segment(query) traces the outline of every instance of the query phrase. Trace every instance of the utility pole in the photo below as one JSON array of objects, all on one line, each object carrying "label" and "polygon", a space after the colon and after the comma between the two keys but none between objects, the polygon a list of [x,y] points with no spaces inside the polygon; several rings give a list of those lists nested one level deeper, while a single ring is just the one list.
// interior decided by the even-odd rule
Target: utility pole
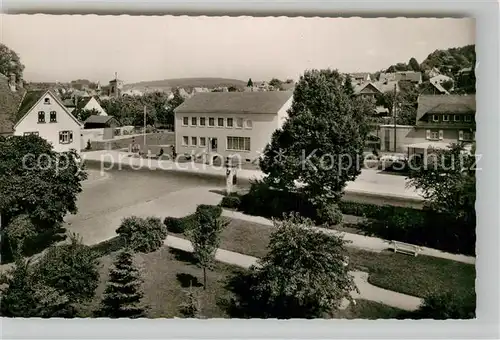
[{"label": "utility pole", "polygon": [[397,142],[397,134],[396,115],[396,107],[397,107],[396,103],[396,99],[397,91],[396,93],[397,88],[397,84],[394,85],[394,90],[393,109],[393,124],[394,142],[394,152],[396,152],[397,146],[396,148]]},{"label": "utility pole", "polygon": [[144,127],[143,136],[144,142],[144,146],[146,146],[146,105],[144,105]]}]

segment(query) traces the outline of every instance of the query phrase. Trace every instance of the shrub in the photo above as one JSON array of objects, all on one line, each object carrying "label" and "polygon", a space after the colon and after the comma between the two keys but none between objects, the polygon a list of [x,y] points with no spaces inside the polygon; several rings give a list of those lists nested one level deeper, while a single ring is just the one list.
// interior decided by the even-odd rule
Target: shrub
[{"label": "shrub", "polygon": [[337,204],[330,204],[325,206],[318,209],[317,211],[317,215],[316,222],[319,224],[326,224],[327,226],[331,226],[340,224],[342,221],[342,213],[339,208]]},{"label": "shrub", "polygon": [[220,204],[220,206],[231,209],[238,209],[241,203],[241,200],[239,196],[235,195],[227,195],[229,196],[224,196]]},{"label": "shrub", "polygon": [[430,295],[425,298],[423,303],[418,310],[410,315],[411,318],[420,319],[434,319],[438,320],[455,319],[471,319],[475,318],[476,301],[475,292],[470,292],[463,294],[456,294],[449,292],[444,293],[435,293]]},{"label": "shrub", "polygon": [[116,230],[117,234],[124,238],[128,247],[135,251],[144,252],[146,253],[155,251],[161,247],[167,235],[167,230],[159,218],[149,217],[145,219],[133,216],[123,220],[119,228]]},{"label": "shrub", "polygon": [[182,234],[186,232],[188,230],[194,225],[196,218],[197,217],[193,214],[180,218],[170,217],[166,217],[164,220],[164,224],[165,224],[168,231],[172,233],[178,234]]}]

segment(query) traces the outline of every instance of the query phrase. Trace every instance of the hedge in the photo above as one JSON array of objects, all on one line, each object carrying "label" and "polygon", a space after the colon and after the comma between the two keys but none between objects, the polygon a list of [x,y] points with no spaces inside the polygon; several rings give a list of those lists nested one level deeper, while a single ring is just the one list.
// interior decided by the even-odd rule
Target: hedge
[{"label": "hedge", "polygon": [[170,217],[166,217],[164,220],[164,224],[166,225],[168,231],[172,233],[178,234],[182,234],[192,226],[195,222],[196,217],[195,214],[191,214],[181,218]]}]

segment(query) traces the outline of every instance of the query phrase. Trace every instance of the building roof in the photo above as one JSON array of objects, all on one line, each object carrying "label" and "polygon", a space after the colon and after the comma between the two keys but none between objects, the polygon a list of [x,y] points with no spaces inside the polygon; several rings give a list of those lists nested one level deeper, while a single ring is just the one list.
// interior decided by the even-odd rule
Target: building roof
[{"label": "building roof", "polygon": [[409,71],[400,71],[396,72],[396,80],[399,81],[404,81],[419,82],[422,80],[422,76],[421,72]]},{"label": "building roof", "polygon": [[359,93],[369,86],[372,87],[381,93],[385,93],[394,91],[394,86],[396,86],[396,91],[399,91],[399,86],[397,81],[378,81],[374,82],[370,82],[360,85],[355,86],[354,89],[355,93]]},{"label": "building roof", "polygon": [[87,124],[87,123],[100,124],[105,124],[109,122],[110,120],[114,119],[114,116],[107,116],[95,115],[91,115],[86,119],[84,123]]},{"label": "building roof", "polygon": [[476,109],[476,104],[475,95],[420,95],[418,98],[417,121],[423,118],[428,113],[450,113],[454,114],[475,113]]},{"label": "building roof", "polygon": [[83,97],[81,98],[77,98],[77,108],[80,109],[84,108],[87,104],[93,97]]},{"label": "building roof", "polygon": [[370,74],[371,73],[365,72],[357,72],[355,73],[351,73],[348,75],[352,78],[360,78],[367,79]]},{"label": "building roof", "polygon": [[276,114],[282,107],[294,94],[290,91],[269,91],[265,92],[223,92],[197,93],[174,110],[177,113],[249,113],[272,114]]},{"label": "building roof", "polygon": [[19,106],[15,119],[16,125],[20,122],[33,107],[46,93],[49,93],[70,116],[76,123],[81,124],[70,112],[66,107],[58,96],[53,90],[49,89],[50,90],[35,90],[27,91],[24,95],[20,105]]}]

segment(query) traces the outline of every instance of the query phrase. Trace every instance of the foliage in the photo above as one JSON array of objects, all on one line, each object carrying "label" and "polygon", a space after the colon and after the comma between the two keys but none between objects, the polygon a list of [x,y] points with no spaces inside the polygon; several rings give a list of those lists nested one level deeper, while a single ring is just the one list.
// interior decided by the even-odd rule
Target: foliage
[{"label": "foliage", "polygon": [[465,68],[470,67],[474,68],[476,58],[475,49],[475,45],[469,45],[457,48],[451,48],[444,50],[437,50],[429,54],[425,60],[421,64],[421,70],[430,70],[433,68],[437,68],[441,73],[450,77],[454,77],[459,70]]},{"label": "foliage", "polygon": [[233,86],[229,86],[231,87],[228,87],[228,92],[239,92],[239,89]]},{"label": "foliage", "polygon": [[451,91],[453,89],[454,85],[454,81],[452,79],[448,79],[450,80],[443,81],[441,84],[444,89],[448,91]]},{"label": "foliage", "polygon": [[29,262],[19,258],[15,262],[14,268],[10,269],[6,276],[6,287],[2,289],[1,310],[1,315],[5,317],[71,317],[75,316],[76,311],[70,303],[68,297],[58,290],[52,287],[47,286],[37,281]]},{"label": "foliage", "polygon": [[96,109],[90,109],[92,110],[84,109],[75,109],[75,111],[73,113],[80,121],[85,122],[90,116],[95,115],[100,115],[100,112]]},{"label": "foliage", "polygon": [[264,150],[264,156],[260,163],[261,170],[267,175],[266,180],[271,186],[287,190],[295,190],[295,180],[305,184],[303,191],[315,205],[321,205],[331,200],[338,201],[347,182],[355,179],[360,172],[355,162],[362,155],[365,139],[369,129],[366,118],[375,107],[369,102],[357,97],[350,97],[345,91],[342,85],[342,77],[336,70],[311,70],[303,75],[294,90],[294,100],[287,119],[282,128],[274,132],[271,141]]},{"label": "foliage", "polygon": [[270,80],[268,84],[276,89],[282,90],[283,88],[283,82],[280,80],[276,78],[274,78]]},{"label": "foliage", "polygon": [[353,86],[351,77],[348,75],[347,75],[343,85],[345,93],[350,96],[354,95],[354,86]]},{"label": "foliage", "polygon": [[398,63],[394,65],[391,65],[385,72],[389,73],[393,73],[401,71],[407,71],[409,70],[409,66],[405,63]]},{"label": "foliage", "polygon": [[196,210],[196,224],[186,232],[188,237],[192,243],[194,251],[193,254],[199,267],[203,268],[204,284],[204,289],[206,289],[206,269],[212,269],[215,258],[215,253],[220,243],[220,235],[223,229],[228,223],[225,219],[221,218],[222,210],[221,206],[199,205]]},{"label": "foliage", "polygon": [[101,317],[118,318],[122,317],[127,318],[137,318],[145,316],[145,309],[140,305],[143,294],[141,289],[142,281],[138,270],[133,263],[133,254],[130,249],[126,249],[119,253],[114,263],[114,268],[110,269],[109,281],[104,292],[104,295],[99,310],[96,311],[96,316]]},{"label": "foliage", "polygon": [[0,138],[0,212],[4,234],[10,234],[5,229],[16,216],[27,214],[35,227],[37,235],[60,231],[64,216],[68,213],[77,213],[76,197],[82,190],[81,181],[88,177],[79,161],[79,157],[75,150],[61,153],[55,152],[47,141],[37,136],[31,135],[29,136],[13,136],[9,138]]},{"label": "foliage", "polygon": [[416,319],[434,319],[438,320],[455,319],[471,319],[475,318],[476,300],[475,292],[470,292],[467,294],[455,294],[451,292],[440,292],[431,294],[425,298],[423,303],[418,310],[410,314],[409,317]]},{"label": "foliage", "polygon": [[66,295],[72,303],[77,302],[88,301],[93,297],[99,281],[98,260],[97,253],[94,252],[91,247],[82,244],[79,238],[73,234],[70,238],[70,243],[53,246],[48,250],[34,266],[35,274],[38,281],[62,292]]},{"label": "foliage", "polygon": [[247,87],[253,87],[253,82],[251,78],[250,77],[247,83]]},{"label": "foliage", "polygon": [[201,311],[201,300],[199,294],[194,290],[192,286],[190,286],[189,289],[185,290],[185,300],[180,306],[181,312],[185,318],[202,318]]},{"label": "foliage", "polygon": [[4,44],[0,44],[0,73],[4,74],[5,76],[10,77],[10,74],[14,74],[18,81],[23,79],[23,73],[25,66],[21,63],[19,55]]},{"label": "foliage", "polygon": [[259,301],[261,305],[259,317],[274,318],[308,318],[323,317],[330,314],[339,307],[340,303],[343,298],[351,299],[350,293],[357,289],[353,279],[345,265],[346,255],[345,242],[342,238],[332,235],[328,235],[312,229],[312,222],[297,215],[292,215],[287,219],[280,222],[275,221],[276,230],[271,236],[267,255],[259,261],[259,266],[252,268],[252,278],[249,283],[250,294],[255,301]]},{"label": "foliage", "polygon": [[328,204],[319,208],[317,212],[317,217],[316,222],[319,224],[323,224],[327,227],[337,225],[341,223],[343,218],[342,213],[339,208],[337,204]]},{"label": "foliage", "polygon": [[195,214],[191,214],[181,218],[170,217],[166,217],[164,220],[164,224],[166,225],[168,231],[174,233],[178,234],[182,234],[184,233],[195,225],[196,221],[196,216]]},{"label": "foliage", "polygon": [[417,88],[412,83],[405,81],[401,81],[398,83],[400,91],[396,95],[393,91],[380,94],[377,98],[377,105],[381,105],[388,109],[390,116],[393,116],[394,106],[396,106],[396,120],[397,124],[406,125],[414,125],[416,120],[417,102],[419,93]]},{"label": "foliage", "polygon": [[12,220],[9,224],[8,228],[6,228],[6,236],[9,242],[10,247],[13,254],[22,254],[27,240],[34,238],[37,234],[36,228],[31,220],[28,215],[22,214],[24,215],[19,215],[12,219]]},{"label": "foliage", "polygon": [[232,209],[236,209],[240,206],[241,202],[241,200],[239,196],[235,195],[226,195],[228,196],[224,196],[221,202],[221,206],[227,208]]},{"label": "foliage", "polygon": [[474,152],[465,151],[464,146],[460,144],[452,144],[448,149],[438,150],[434,150],[434,156],[428,156],[427,165],[423,165],[416,169],[412,169],[409,176],[410,184],[417,189],[422,191],[424,197],[427,201],[428,206],[435,211],[454,217],[456,221],[472,228],[475,228],[476,222],[475,203],[476,197],[476,182],[475,157]]},{"label": "foliage", "polygon": [[420,66],[417,60],[413,57],[409,59],[408,66],[409,70],[415,71],[416,72],[420,72]]},{"label": "foliage", "polygon": [[161,247],[167,235],[167,230],[159,218],[154,217],[142,218],[134,216],[124,218],[120,226],[115,232],[123,238],[128,246],[135,251],[148,253],[155,251]]}]

